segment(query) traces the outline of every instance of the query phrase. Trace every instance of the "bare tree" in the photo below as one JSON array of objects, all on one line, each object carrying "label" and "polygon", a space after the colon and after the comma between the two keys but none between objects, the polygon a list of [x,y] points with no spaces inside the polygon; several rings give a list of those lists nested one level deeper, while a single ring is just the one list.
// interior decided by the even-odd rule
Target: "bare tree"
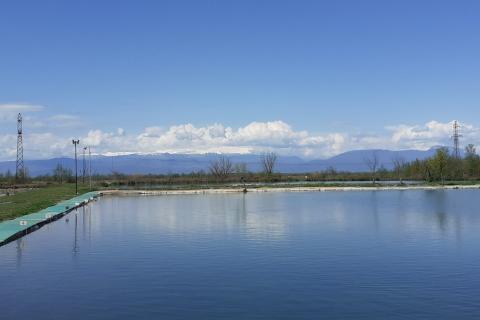
[{"label": "bare tree", "polygon": [[238,174],[244,174],[248,173],[248,171],[247,164],[245,162],[241,162],[234,165],[234,172]]},{"label": "bare tree", "polygon": [[370,157],[365,158],[364,161],[368,168],[369,168],[372,178],[372,181],[375,185],[377,171],[380,163],[379,157],[377,152],[375,151],[373,151]]},{"label": "bare tree", "polygon": [[273,172],[276,164],[277,158],[277,157],[276,153],[272,152],[268,152],[268,153],[263,154],[262,158],[261,162],[262,161],[263,172],[268,175],[271,175]]},{"label": "bare tree", "polygon": [[60,164],[57,164],[57,165],[53,172],[53,176],[54,180],[61,183],[62,185],[65,181],[66,182],[72,178],[72,170],[64,167]]},{"label": "bare tree", "polygon": [[398,179],[402,185],[403,183],[403,178],[402,176],[406,163],[405,159],[401,156],[397,154],[392,158],[392,162],[394,166],[395,173],[397,174]]},{"label": "bare tree", "polygon": [[233,173],[233,165],[231,161],[227,158],[223,156],[219,156],[219,158],[215,161],[213,161],[210,165],[210,170],[211,174],[215,176],[218,180],[223,181],[231,174]]},{"label": "bare tree", "polygon": [[474,144],[468,144],[465,148],[465,157],[472,157],[476,156],[476,148]]}]

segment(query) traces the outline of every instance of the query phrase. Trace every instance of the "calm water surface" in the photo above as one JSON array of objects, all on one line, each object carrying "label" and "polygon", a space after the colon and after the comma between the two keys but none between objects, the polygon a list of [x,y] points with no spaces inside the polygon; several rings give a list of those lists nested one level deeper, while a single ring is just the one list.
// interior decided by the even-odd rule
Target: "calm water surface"
[{"label": "calm water surface", "polygon": [[389,319],[480,319],[480,190],[451,190],[447,191],[419,191],[288,193],[138,197],[106,197],[0,249],[0,318],[51,319]]}]

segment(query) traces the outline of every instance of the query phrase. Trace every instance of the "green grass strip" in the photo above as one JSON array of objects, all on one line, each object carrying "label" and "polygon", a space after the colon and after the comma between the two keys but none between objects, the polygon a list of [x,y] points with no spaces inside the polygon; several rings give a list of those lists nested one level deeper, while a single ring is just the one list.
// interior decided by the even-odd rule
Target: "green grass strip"
[{"label": "green grass strip", "polygon": [[[64,184],[62,185],[55,185],[16,192],[14,195],[0,197],[0,221],[10,220],[24,215],[36,212],[54,205],[62,201],[75,197],[75,184]],[[90,191],[87,187],[83,187],[79,186],[79,195]]]}]

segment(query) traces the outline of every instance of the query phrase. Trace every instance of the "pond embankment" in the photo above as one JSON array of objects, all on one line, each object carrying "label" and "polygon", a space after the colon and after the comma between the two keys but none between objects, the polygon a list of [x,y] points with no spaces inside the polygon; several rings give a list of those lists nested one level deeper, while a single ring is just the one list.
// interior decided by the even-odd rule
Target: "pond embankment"
[{"label": "pond embankment", "polygon": [[387,191],[410,190],[441,190],[464,189],[480,189],[480,185],[462,185],[430,186],[417,186],[336,186],[310,187],[306,186],[296,187],[272,187],[234,188],[221,188],[199,189],[193,189],[149,190],[130,190],[126,189],[106,190],[99,192],[103,195],[178,195],[201,194],[241,193],[245,192],[329,192],[354,191]]},{"label": "pond embankment", "polygon": [[30,214],[24,215],[15,219],[4,221],[0,223],[0,246],[19,238],[38,229],[44,225],[56,220],[68,213],[94,200],[99,196],[99,192],[90,192],[78,196],[68,200],[63,201],[55,205]]}]

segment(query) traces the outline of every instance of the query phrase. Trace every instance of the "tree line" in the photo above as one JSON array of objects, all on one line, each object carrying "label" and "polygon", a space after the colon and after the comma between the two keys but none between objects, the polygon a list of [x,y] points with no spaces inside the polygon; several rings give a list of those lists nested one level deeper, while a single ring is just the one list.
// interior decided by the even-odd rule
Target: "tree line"
[{"label": "tree line", "polygon": [[449,148],[439,148],[433,157],[423,160],[416,160],[405,164],[399,167],[398,172],[400,177],[406,176],[408,179],[423,180],[427,182],[439,182],[443,184],[447,181],[474,180],[480,179],[480,156],[476,153],[476,148],[473,144],[469,144],[465,149],[465,153],[463,157],[457,156],[449,152]]},{"label": "tree line", "polygon": [[408,162],[401,157],[397,156],[391,159],[392,169],[388,170],[384,169],[376,152],[372,152],[371,156],[365,158],[364,162],[369,170],[370,178],[374,184],[378,180],[382,180],[386,178],[393,178],[401,183],[406,179],[410,180],[430,182],[438,182],[443,184],[447,181],[471,181],[480,179],[480,156],[476,153],[476,148],[473,144],[469,144],[465,149],[463,157],[450,153],[449,149],[445,147],[438,148],[432,157],[424,159],[418,159]]},{"label": "tree line", "polygon": [[[395,180],[401,183],[406,180],[422,181],[436,183],[445,183],[449,181],[467,181],[480,180],[480,157],[477,153],[474,145],[469,145],[465,148],[464,157],[457,157],[446,148],[439,148],[431,158],[414,160],[409,162],[400,157],[392,158],[389,169],[385,169],[375,151],[363,161],[368,169],[364,172],[343,172],[331,167],[322,171],[305,173],[281,173],[276,170],[278,159],[278,155],[272,152],[263,154],[260,159],[261,172],[251,172],[245,163],[234,163],[228,156],[220,155],[216,160],[212,161],[207,169],[189,173],[177,174],[166,174],[128,175],[116,172],[104,175],[94,174],[91,179],[96,183],[107,186],[113,184],[133,186],[164,185],[186,184],[184,185],[203,184],[249,182],[255,183],[270,182],[317,181],[365,181],[369,180],[375,183],[380,180]],[[70,183],[75,182],[74,172],[70,169],[58,164],[51,174],[33,178],[27,177],[24,183]],[[15,185],[15,175],[8,171],[4,174],[0,174],[0,186]]]},{"label": "tree line", "polygon": [[[104,184],[113,181],[128,181],[127,184],[137,184],[137,182],[145,184],[168,184],[181,183],[190,184],[224,182],[251,181],[272,181],[278,179],[279,173],[274,175],[278,157],[276,153],[270,152],[263,154],[260,159],[262,169],[262,173],[252,173],[248,168],[246,163],[233,163],[228,156],[221,155],[215,160],[210,163],[207,173],[202,170],[198,172],[194,172],[187,174],[165,174],[155,175],[151,174],[143,175],[128,175],[117,172],[113,172],[107,175],[93,174],[92,177],[94,181]],[[75,176],[73,170],[60,164],[58,164],[50,174],[39,176],[33,178],[26,174],[20,181],[9,170],[4,174],[0,174],[0,185],[28,184],[36,181],[40,181],[50,183],[71,183],[75,182]]]},{"label": "tree line", "polygon": [[[221,182],[223,182],[228,179],[229,176],[235,173],[239,175],[244,175],[249,173],[246,163],[241,163],[233,164],[231,160],[227,157],[222,155],[218,157],[218,159],[212,162],[209,167],[209,171],[211,175],[215,177]],[[277,162],[277,153],[270,152],[262,155],[261,159],[261,163],[262,171],[266,176],[271,176],[274,172],[275,167]]]}]

